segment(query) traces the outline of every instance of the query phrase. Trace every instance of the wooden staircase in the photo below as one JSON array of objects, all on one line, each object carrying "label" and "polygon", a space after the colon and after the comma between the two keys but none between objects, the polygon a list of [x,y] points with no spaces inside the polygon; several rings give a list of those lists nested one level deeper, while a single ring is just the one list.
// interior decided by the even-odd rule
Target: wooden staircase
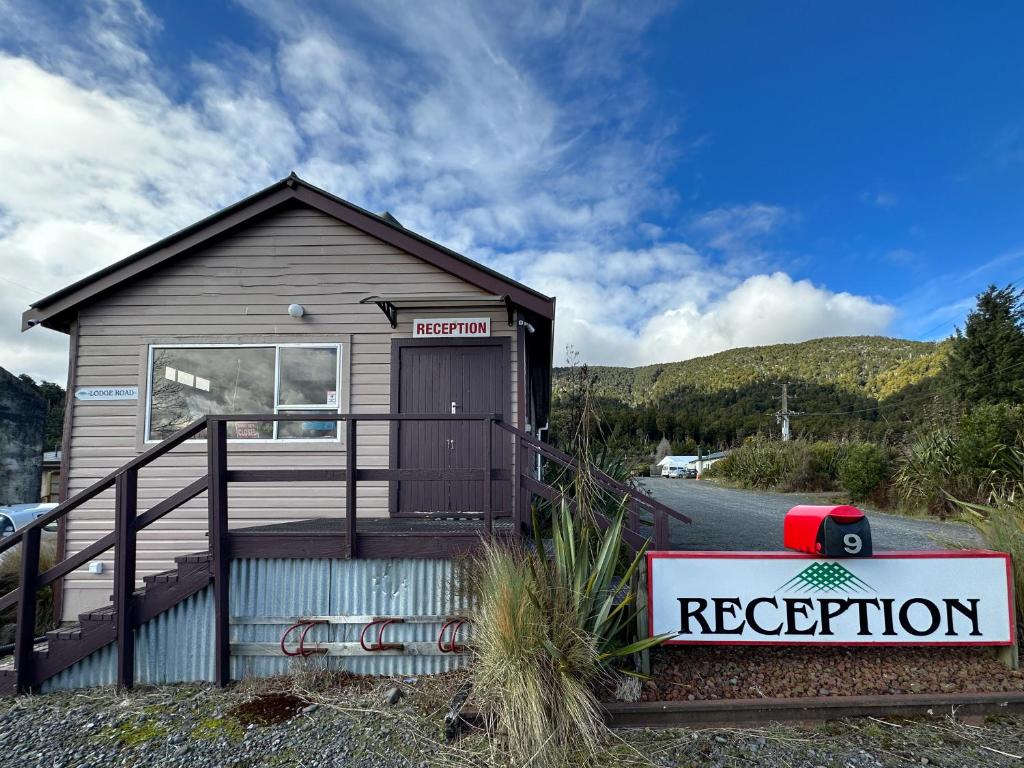
[{"label": "wooden staircase", "polygon": [[[45,641],[33,644],[33,673],[31,687],[36,688],[49,679],[95,652],[116,641],[117,636],[115,607],[112,603],[104,607],[80,614],[78,623],[47,632]],[[143,577],[144,586],[133,594],[134,624],[136,628],[202,590],[212,581],[211,555],[207,552],[176,557],[176,568],[164,572]],[[15,694],[17,686],[13,655],[0,661],[0,695]]]}]

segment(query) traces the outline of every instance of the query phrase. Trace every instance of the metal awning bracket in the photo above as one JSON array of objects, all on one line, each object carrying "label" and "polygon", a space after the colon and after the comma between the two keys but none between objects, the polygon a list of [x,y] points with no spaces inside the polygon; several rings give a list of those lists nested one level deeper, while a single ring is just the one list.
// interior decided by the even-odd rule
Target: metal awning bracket
[{"label": "metal awning bracket", "polygon": [[397,314],[398,310],[393,302],[381,297],[375,296],[370,296],[360,300],[360,304],[372,303],[376,305],[385,315],[392,329],[397,329]]}]

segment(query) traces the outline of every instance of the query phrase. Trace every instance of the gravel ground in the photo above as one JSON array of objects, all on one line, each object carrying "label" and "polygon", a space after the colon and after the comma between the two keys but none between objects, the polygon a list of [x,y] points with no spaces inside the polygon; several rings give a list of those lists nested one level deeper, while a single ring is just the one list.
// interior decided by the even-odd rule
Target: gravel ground
[{"label": "gravel ground", "polygon": [[968,692],[1024,692],[1024,672],[1007,668],[987,649],[858,648],[853,650],[798,647],[781,648],[751,647],[739,648],[675,647],[652,650],[652,679],[644,684],[643,700],[654,701],[895,694]]},{"label": "gravel ground", "polygon": [[[688,525],[672,520],[670,524],[670,539],[674,550],[782,550],[784,514],[793,506],[803,503],[823,503],[818,499],[799,495],[728,488],[706,481],[658,478],[642,478],[640,482],[643,488],[661,502],[691,517],[694,523]],[[932,549],[941,547],[941,540],[961,542],[973,546],[982,546],[982,540],[975,529],[965,524],[903,517],[865,509],[869,514],[874,550]]]},{"label": "gravel ground", "polygon": [[[0,766],[34,767],[204,766],[347,766],[445,766],[471,768],[502,764],[492,742],[475,732],[450,745],[441,738],[442,713],[459,680],[453,675],[412,681],[378,681],[373,683],[308,676],[238,685],[225,690],[193,685],[140,689],[128,695],[100,689],[0,700]],[[813,727],[779,726],[753,729],[635,730],[614,732],[595,766],[763,766],[767,768],[860,768],[870,766],[1020,766],[1024,749],[1024,717],[1002,717],[964,721],[945,711],[923,720],[866,719],[831,722]],[[404,693],[394,705],[385,703],[397,688]]]}]

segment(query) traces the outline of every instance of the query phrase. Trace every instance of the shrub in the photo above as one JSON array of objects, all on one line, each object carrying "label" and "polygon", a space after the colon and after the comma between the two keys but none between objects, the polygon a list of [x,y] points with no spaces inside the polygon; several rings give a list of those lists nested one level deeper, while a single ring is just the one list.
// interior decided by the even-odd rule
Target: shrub
[{"label": "shrub", "polygon": [[791,442],[794,455],[794,466],[790,475],[782,485],[785,491],[824,491],[833,490],[836,484],[839,463],[841,462],[845,449],[844,444],[834,441],[825,441],[809,442],[801,440]]},{"label": "shrub", "polygon": [[894,489],[901,502],[911,507],[924,507],[934,512],[951,508],[950,498],[981,503],[990,498],[994,489],[1014,479],[1007,469],[1007,454],[1016,446],[1021,446],[1021,434],[1024,430],[1024,406],[998,404],[977,406],[952,423],[935,425],[915,435],[898,458],[894,481]]},{"label": "shrub", "polygon": [[1007,481],[989,487],[991,504],[979,504],[950,497],[951,502],[964,512],[979,530],[990,548],[1010,554],[1018,626],[1024,621],[1024,449],[1016,447],[1004,452],[998,461],[998,468]]},{"label": "shrub", "polygon": [[553,765],[574,764],[580,755],[589,759],[598,749],[606,730],[592,686],[606,675],[616,661],[661,642],[664,637],[630,642],[636,616],[634,591],[630,585],[644,554],[639,553],[621,570],[622,552],[623,505],[603,533],[586,514],[574,513],[565,502],[554,514],[550,560],[542,543],[532,551],[497,545],[487,547],[480,563],[479,596],[475,619],[473,680],[476,696],[489,730],[503,732],[512,764]]},{"label": "shrub", "polygon": [[856,442],[848,447],[838,467],[838,477],[845,491],[856,501],[864,500],[886,483],[889,477],[889,465],[888,454],[884,447],[869,442]]},{"label": "shrub", "polygon": [[796,452],[792,447],[793,443],[773,441],[761,435],[757,435],[750,439],[724,459],[716,463],[717,470],[713,475],[722,477],[747,487],[771,488],[780,485],[791,475],[796,465]]},{"label": "shrub", "polygon": [[960,419],[957,431],[956,457],[962,484],[966,486],[965,490],[972,490],[980,497],[985,496],[985,488],[994,479],[998,480],[1007,476],[1004,458],[1007,450],[1016,443],[1024,427],[1024,407],[1006,404],[978,405]]}]

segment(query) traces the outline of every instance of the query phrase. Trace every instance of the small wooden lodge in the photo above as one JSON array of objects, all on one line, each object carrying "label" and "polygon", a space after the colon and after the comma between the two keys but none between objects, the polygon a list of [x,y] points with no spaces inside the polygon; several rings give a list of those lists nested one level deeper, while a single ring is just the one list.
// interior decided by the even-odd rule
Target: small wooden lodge
[{"label": "small wooden lodge", "polygon": [[[32,305],[23,315],[23,330],[41,325],[70,335],[68,401],[62,454],[60,507],[0,545],[0,551],[22,544],[24,586],[0,599],[0,609],[18,608],[17,647],[0,680],[10,690],[46,689],[94,684],[228,679],[285,672],[291,656],[311,656],[361,672],[433,672],[458,664],[467,627],[458,561],[485,536],[519,535],[528,528],[533,499],[560,500],[557,484],[544,482],[545,463],[572,472],[575,462],[541,442],[550,404],[554,300],[407,229],[388,213],[374,215],[293,175]],[[636,547],[652,536],[666,544],[668,516],[683,517],[601,475],[607,491],[630,498],[630,540]],[[61,626],[42,642],[34,638],[35,594],[52,585]],[[57,520],[58,564],[37,575],[42,526]]]}]

